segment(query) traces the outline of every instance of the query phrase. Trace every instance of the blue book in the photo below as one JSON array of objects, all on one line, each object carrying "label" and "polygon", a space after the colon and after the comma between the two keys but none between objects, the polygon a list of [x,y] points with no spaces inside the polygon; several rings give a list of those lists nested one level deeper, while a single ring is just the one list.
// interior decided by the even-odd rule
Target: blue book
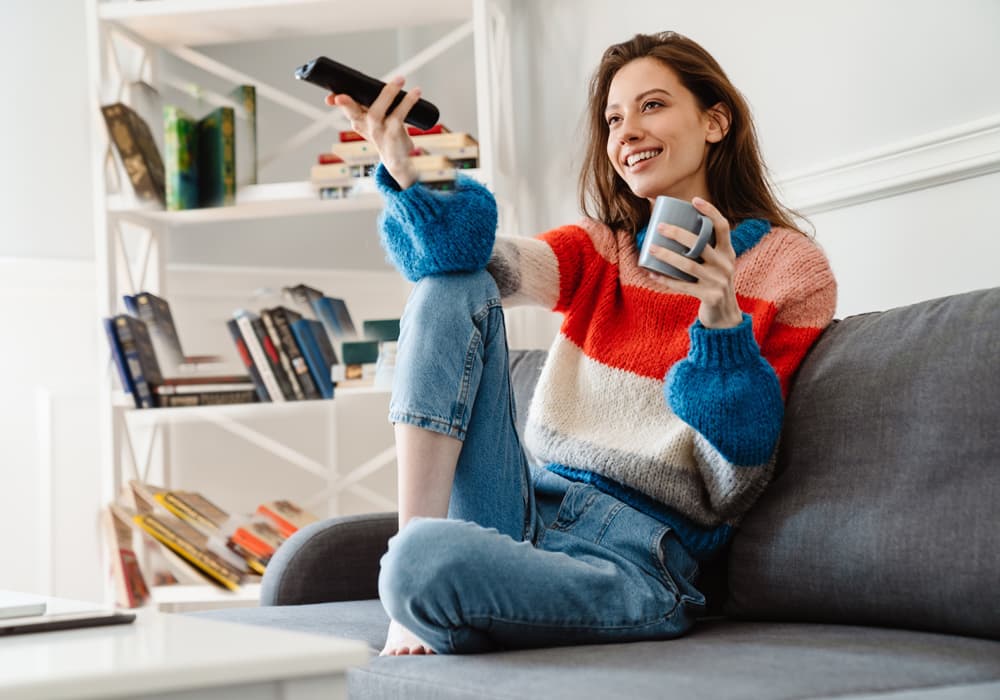
[{"label": "blue book", "polygon": [[331,367],[337,363],[337,358],[334,350],[321,323],[310,319],[298,319],[291,324],[292,332],[309,368],[310,373],[316,384],[323,398],[334,398],[334,387],[331,376]]},{"label": "blue book", "polygon": [[105,318],[102,323],[108,338],[110,348],[113,361],[117,368],[122,387],[125,392],[131,394],[135,400],[137,408],[141,408],[134,384],[128,370],[127,360],[124,354],[115,329],[115,322],[113,318]]},{"label": "blue book", "polygon": [[151,408],[155,406],[150,386],[162,382],[162,378],[145,325],[141,320],[125,314],[113,317],[114,328],[133,388],[132,394],[138,408]]},{"label": "blue book", "polygon": [[357,333],[351,317],[347,309],[345,302],[341,299],[324,296],[311,301],[311,305],[332,343],[357,339]]}]

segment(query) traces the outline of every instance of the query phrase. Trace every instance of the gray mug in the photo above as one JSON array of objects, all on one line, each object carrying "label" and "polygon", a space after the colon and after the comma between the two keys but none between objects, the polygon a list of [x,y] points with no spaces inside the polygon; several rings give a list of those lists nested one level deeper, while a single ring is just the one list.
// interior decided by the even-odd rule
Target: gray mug
[{"label": "gray mug", "polygon": [[[673,266],[656,259],[650,254],[649,247],[654,245],[673,250],[691,259],[703,262],[700,256],[706,245],[715,245],[714,227],[711,219],[699,213],[693,205],[686,201],[666,196],[658,196],[655,202],[640,252],[638,263],[641,267],[684,281],[693,282],[697,279]],[[697,242],[690,250],[682,244],[658,233],[656,229],[659,223],[671,224],[690,231],[698,236]]]}]

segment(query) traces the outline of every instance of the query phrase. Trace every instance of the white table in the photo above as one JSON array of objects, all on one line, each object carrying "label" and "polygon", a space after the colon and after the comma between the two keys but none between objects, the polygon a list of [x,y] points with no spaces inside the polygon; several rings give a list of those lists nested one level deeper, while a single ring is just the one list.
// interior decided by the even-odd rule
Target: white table
[{"label": "white table", "polygon": [[365,643],[163,613],[151,609],[139,611],[137,620],[131,624],[0,637],[0,697],[5,699],[116,698],[121,697],[169,700],[208,698],[212,700],[310,700],[346,698],[346,669],[366,663],[370,653]]}]

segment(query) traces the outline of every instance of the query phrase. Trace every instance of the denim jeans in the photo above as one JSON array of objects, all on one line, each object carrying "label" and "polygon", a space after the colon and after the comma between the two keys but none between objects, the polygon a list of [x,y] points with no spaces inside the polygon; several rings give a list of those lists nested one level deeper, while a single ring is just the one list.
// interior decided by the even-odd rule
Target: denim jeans
[{"label": "denim jeans", "polygon": [[694,585],[699,569],[669,527],[589,485],[572,482],[547,470],[530,468],[515,428],[515,410],[500,294],[492,277],[486,271],[426,277],[416,285],[402,319],[389,420],[418,426],[463,440],[447,519],[415,518],[391,540],[379,577],[380,597],[389,615],[416,634],[438,653],[468,653],[497,649],[673,638],[685,634],[704,607],[704,598]]}]

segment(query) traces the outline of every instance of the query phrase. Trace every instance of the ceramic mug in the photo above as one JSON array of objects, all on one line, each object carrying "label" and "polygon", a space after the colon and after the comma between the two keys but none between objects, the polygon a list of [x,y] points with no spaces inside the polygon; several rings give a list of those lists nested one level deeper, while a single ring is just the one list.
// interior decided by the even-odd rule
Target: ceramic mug
[{"label": "ceramic mug", "polygon": [[[653,244],[665,248],[670,249],[698,262],[703,262],[700,256],[706,245],[715,245],[714,227],[710,218],[702,214],[689,202],[666,196],[657,196],[640,252],[638,264],[642,267],[684,281],[695,282],[696,278],[652,256],[649,249]],[[690,249],[675,240],[663,236],[656,230],[659,223],[671,224],[690,231],[698,236],[697,243]]]}]

